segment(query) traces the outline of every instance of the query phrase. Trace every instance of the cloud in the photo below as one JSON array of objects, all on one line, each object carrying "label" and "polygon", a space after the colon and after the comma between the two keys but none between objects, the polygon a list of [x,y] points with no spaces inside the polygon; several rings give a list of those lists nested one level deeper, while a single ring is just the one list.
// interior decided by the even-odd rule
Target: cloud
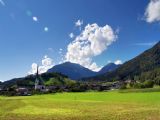
[{"label": "cloud", "polygon": [[[53,60],[46,55],[45,55],[41,62],[41,65],[39,67],[39,71],[40,75],[42,73],[48,72],[46,71],[54,66],[53,61]],[[35,74],[37,71],[37,64],[36,63],[32,63],[31,68],[31,70],[27,73],[30,74]]]},{"label": "cloud", "polygon": [[89,69],[94,70],[92,71],[97,71],[97,72],[101,70],[102,68],[102,66],[100,67],[94,62],[90,64]]},{"label": "cloud", "polygon": [[74,38],[74,34],[72,33],[70,33],[69,36],[71,39]]},{"label": "cloud", "polygon": [[80,27],[82,24],[83,26],[83,20],[78,20],[75,22],[75,26]]},{"label": "cloud", "polygon": [[60,47],[59,51],[63,51],[62,47],[61,49]]},{"label": "cloud", "polygon": [[102,27],[98,26],[95,22],[94,24],[88,24],[83,31],[81,31],[80,35],[76,36],[74,40],[69,44],[67,48],[67,52],[65,56],[65,61],[69,61],[75,63],[77,63],[87,68],[91,69],[95,71],[99,69],[100,69],[95,62],[92,62],[92,58],[96,56],[102,54],[100,53],[104,52],[115,40],[116,42],[117,36],[113,30],[109,25],[106,25]]},{"label": "cloud", "polygon": [[117,60],[114,62],[117,66],[118,65],[122,64],[122,61],[121,60]]},{"label": "cloud", "polygon": [[108,64],[113,62],[110,60],[107,61]]},{"label": "cloud", "polygon": [[107,63],[110,64],[108,63],[113,63],[117,65],[124,63],[120,60],[117,60],[113,62],[110,60],[108,60]]},{"label": "cloud", "polygon": [[37,22],[38,20],[39,19],[35,16],[32,17],[33,21]]},{"label": "cloud", "polygon": [[31,70],[27,73],[30,74],[35,74],[37,71],[37,64],[36,63],[32,63],[31,68]]},{"label": "cloud", "polygon": [[53,61],[53,60],[46,55],[45,55],[43,59],[42,60],[42,66],[51,66]]},{"label": "cloud", "polygon": [[145,43],[136,43],[133,45],[140,46],[152,46],[156,44],[158,42],[147,42]]},{"label": "cloud", "polygon": [[160,21],[160,0],[150,0],[150,2],[147,7],[145,13],[145,20],[150,23]]},{"label": "cloud", "polygon": [[78,20],[75,22],[75,26],[80,28],[79,29],[81,32],[81,27],[83,24],[83,20]]},{"label": "cloud", "polygon": [[44,31],[47,32],[49,31],[49,28],[48,27],[44,27]]},{"label": "cloud", "polygon": [[52,49],[54,48],[48,48],[47,50],[51,52],[55,51]]},{"label": "cloud", "polygon": [[0,4],[3,6],[5,6],[5,4],[3,0],[0,0]]},{"label": "cloud", "polygon": [[120,32],[120,27],[116,27],[118,28],[115,30],[116,35],[117,34],[121,33]]},{"label": "cloud", "polygon": [[63,49],[61,47],[59,50],[59,54],[62,55],[62,53]]}]

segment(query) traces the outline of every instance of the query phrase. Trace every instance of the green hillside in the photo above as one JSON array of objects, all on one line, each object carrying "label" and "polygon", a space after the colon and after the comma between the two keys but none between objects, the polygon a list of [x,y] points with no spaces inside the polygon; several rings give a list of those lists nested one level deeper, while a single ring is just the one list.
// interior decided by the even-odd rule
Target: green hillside
[{"label": "green hillside", "polygon": [[158,82],[160,81],[160,43],[159,41],[156,45],[151,48],[152,49],[147,50],[143,53],[131,60],[125,63],[119,67],[119,68],[112,72],[101,75],[94,77],[88,78],[85,80],[88,80],[93,81],[91,80],[98,81],[106,81],[127,80],[129,79],[134,80],[141,80],[139,81],[152,80]]},{"label": "green hillside", "polygon": [[[74,83],[76,82],[70,79],[66,76],[59,73],[44,73],[40,75],[40,77],[43,81],[46,86],[53,86],[51,85],[58,86],[63,86]],[[33,88],[34,86],[35,81],[36,77],[35,75],[31,75],[21,78],[17,78],[7,81],[3,82],[2,84],[3,88],[19,87],[22,87]]]}]

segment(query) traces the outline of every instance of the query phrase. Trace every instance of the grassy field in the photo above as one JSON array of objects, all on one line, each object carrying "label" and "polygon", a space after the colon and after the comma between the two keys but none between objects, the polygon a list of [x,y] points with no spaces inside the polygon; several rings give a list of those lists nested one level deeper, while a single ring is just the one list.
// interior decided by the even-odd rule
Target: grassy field
[{"label": "grassy field", "polygon": [[131,92],[121,93],[117,91],[111,92],[97,92],[75,93],[62,93],[46,95],[29,96],[23,97],[0,97],[0,120],[160,120],[160,92],[137,92],[139,93]]}]

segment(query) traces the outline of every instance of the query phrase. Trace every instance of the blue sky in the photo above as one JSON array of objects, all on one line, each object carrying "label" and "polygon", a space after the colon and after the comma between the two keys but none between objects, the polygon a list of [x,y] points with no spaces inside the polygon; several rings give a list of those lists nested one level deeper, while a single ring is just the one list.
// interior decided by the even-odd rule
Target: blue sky
[{"label": "blue sky", "polygon": [[[67,46],[72,43],[77,36],[82,33],[86,25],[96,23],[100,27],[107,25],[109,25],[115,33],[117,37],[115,41],[110,45],[105,48],[100,54],[96,55],[89,56],[94,64],[95,62],[98,67],[106,65],[109,60],[113,62],[117,60],[124,62],[133,58],[147,49],[153,46],[154,43],[160,41],[160,30],[159,19],[150,21],[147,21],[144,17],[145,12],[148,5],[151,1],[149,0],[122,0],[124,1],[116,0],[4,0],[0,0],[0,57],[0,80],[7,80],[12,78],[17,77],[25,76],[31,68],[32,63],[36,63],[41,64],[41,60],[47,58],[52,59],[54,65],[64,61],[60,60],[67,54]],[[84,23],[79,26],[74,25],[79,20]],[[70,39],[69,35],[71,33],[73,33],[75,37]],[[48,57],[43,58],[46,54]]]}]

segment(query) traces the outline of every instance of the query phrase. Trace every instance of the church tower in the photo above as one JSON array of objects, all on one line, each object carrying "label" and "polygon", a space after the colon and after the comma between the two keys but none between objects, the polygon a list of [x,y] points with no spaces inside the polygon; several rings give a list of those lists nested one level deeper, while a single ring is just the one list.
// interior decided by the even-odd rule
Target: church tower
[{"label": "church tower", "polygon": [[38,68],[39,70],[38,64],[37,67],[36,77],[35,84],[35,90],[44,91],[45,89],[44,83],[40,76],[39,77],[39,73]]}]

